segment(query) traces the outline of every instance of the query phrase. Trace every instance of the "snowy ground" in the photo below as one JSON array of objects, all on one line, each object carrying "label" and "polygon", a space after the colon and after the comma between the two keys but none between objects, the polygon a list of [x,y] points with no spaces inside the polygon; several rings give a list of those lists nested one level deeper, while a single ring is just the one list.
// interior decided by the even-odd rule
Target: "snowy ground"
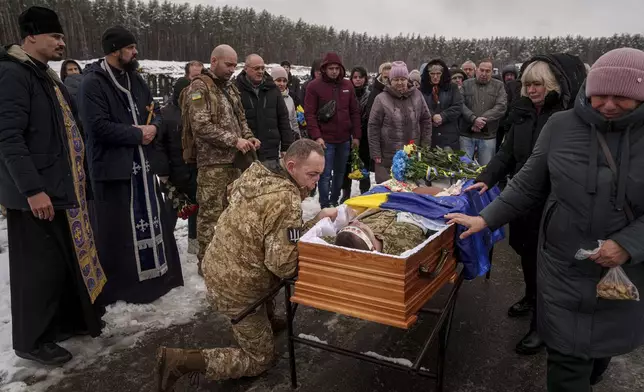
[{"label": "snowy ground", "polygon": [[[142,305],[127,304],[122,302],[109,306],[103,319],[107,324],[101,337],[94,339],[87,337],[71,339],[60,344],[74,355],[73,360],[61,368],[48,368],[17,357],[12,348],[9,272],[6,219],[0,218],[0,246],[4,249],[0,256],[0,392],[40,392],[57,383],[70,374],[77,373],[104,356],[133,347],[145,336],[155,331],[165,329],[171,326],[188,323],[207,308],[204,280],[197,274],[197,257],[187,254],[187,221],[178,220],[175,235],[181,257],[185,285],[172,291],[152,304]],[[317,195],[303,201],[304,221],[314,217],[319,210]],[[353,181],[352,195],[359,195],[359,185],[357,181]]]},{"label": "snowy ground", "polygon": [[[149,60],[139,60],[140,65],[144,72],[148,74],[163,74],[178,78],[183,76],[185,71],[184,69],[185,65],[188,61],[171,61]],[[291,73],[299,77],[305,76],[310,74],[310,67],[298,66],[292,66]],[[49,63],[50,67],[54,70],[59,73],[63,61],[55,61]],[[97,59],[87,60],[78,61],[82,68],[84,68],[86,64],[97,61]],[[244,64],[240,63],[237,67],[236,74],[240,73],[242,71]],[[280,64],[268,64],[267,67],[269,70],[274,67]],[[209,64],[204,65],[208,68]]]},{"label": "snowy ground", "polygon": [[[144,305],[134,305],[121,302],[108,307],[107,312],[103,319],[107,325],[101,337],[94,339],[87,337],[71,339],[61,344],[73,354],[74,358],[62,368],[47,368],[19,358],[14,353],[12,348],[9,273],[7,242],[6,219],[0,222],[0,244],[6,251],[0,255],[0,381],[1,391],[22,392],[34,392],[43,391],[48,387],[57,383],[68,373],[78,371],[89,365],[100,357],[121,350],[135,346],[140,339],[150,332],[173,325],[186,323],[206,307],[205,286],[202,278],[197,275],[196,257],[187,254],[187,221],[179,220],[175,234],[181,256],[185,285],[172,291],[152,304]],[[36,383],[29,386],[24,382],[29,380],[29,384]]]}]

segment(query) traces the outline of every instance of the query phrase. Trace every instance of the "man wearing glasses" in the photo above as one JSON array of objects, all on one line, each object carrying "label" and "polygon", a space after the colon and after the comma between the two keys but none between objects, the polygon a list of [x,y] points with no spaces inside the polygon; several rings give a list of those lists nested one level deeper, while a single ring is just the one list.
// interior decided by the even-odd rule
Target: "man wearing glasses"
[{"label": "man wearing glasses", "polygon": [[266,71],[264,60],[258,54],[251,54],[246,59],[244,69],[235,81],[241,95],[241,99],[248,125],[255,136],[261,141],[261,146],[257,152],[258,158],[267,167],[279,167],[279,158],[289,147],[293,141],[293,135],[289,119],[288,109],[279,89],[270,75]]}]

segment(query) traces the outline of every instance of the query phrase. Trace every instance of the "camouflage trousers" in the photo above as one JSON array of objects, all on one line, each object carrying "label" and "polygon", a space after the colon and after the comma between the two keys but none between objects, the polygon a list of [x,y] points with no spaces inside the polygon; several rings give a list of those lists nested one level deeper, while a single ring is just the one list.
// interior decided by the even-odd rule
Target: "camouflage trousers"
[{"label": "camouflage trousers", "polygon": [[[272,311],[272,303],[266,303],[237,324],[232,325],[233,333],[239,347],[203,349],[202,353],[207,364],[206,377],[211,380],[237,379],[243,377],[251,377],[259,375],[271,367],[275,358],[275,344],[270,319]],[[244,309],[240,307],[229,308],[216,299],[217,295],[209,290],[210,303],[221,313],[231,318],[235,316]]]},{"label": "camouflage trousers", "polygon": [[206,166],[199,169],[197,179],[197,202],[199,205],[197,220],[197,237],[199,244],[198,260],[200,264],[203,259],[205,252],[213,237],[215,226],[221,214],[227,206],[227,187],[233,182],[241,176],[240,170],[232,167]]}]

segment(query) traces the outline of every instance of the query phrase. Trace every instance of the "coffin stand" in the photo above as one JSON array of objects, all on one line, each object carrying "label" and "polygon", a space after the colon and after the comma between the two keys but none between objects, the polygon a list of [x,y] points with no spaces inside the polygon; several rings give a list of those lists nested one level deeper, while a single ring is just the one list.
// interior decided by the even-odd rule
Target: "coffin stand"
[{"label": "coffin stand", "polygon": [[407,329],[416,322],[418,313],[424,304],[447,283],[456,279],[456,259],[454,253],[454,234],[455,226],[449,226],[424,245],[420,250],[406,258],[353,250],[344,248],[300,241],[298,245],[299,255],[299,272],[291,301],[304,305],[396,327]]}]

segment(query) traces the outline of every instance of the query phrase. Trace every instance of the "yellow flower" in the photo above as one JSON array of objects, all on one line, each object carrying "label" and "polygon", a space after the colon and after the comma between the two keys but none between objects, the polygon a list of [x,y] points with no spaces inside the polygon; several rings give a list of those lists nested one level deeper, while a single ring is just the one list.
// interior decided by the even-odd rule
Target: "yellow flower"
[{"label": "yellow flower", "polygon": [[360,180],[364,177],[363,176],[360,170],[356,169],[358,170],[355,170],[348,175],[348,178],[354,180]]},{"label": "yellow flower", "polygon": [[404,152],[408,155],[409,155],[416,151],[416,147],[415,144],[408,144],[403,147]]}]

